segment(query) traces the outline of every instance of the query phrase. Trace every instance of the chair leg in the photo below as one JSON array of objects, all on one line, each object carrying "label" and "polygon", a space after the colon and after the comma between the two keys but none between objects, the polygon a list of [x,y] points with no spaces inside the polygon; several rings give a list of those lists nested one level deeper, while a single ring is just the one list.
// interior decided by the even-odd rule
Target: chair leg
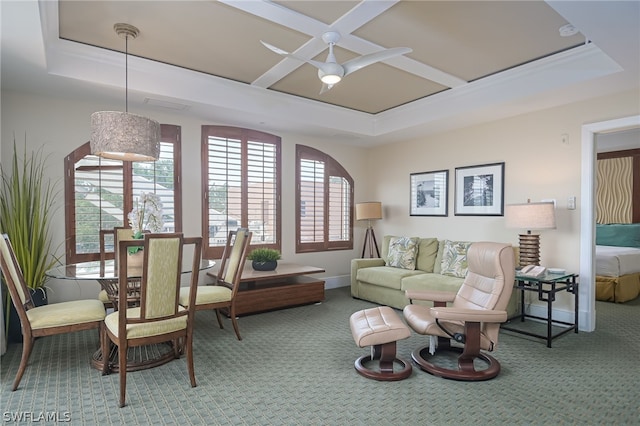
[{"label": "chair leg", "polygon": [[12,391],[14,391],[17,389],[25,371],[34,343],[35,339],[29,335],[23,337],[23,348],[22,352],[21,361],[13,384]]},{"label": "chair leg", "polygon": [[235,312],[235,307],[232,305],[230,308],[230,315],[233,327],[238,340],[241,341],[242,339],[239,332],[239,328]]},{"label": "chair leg", "polygon": [[190,381],[192,387],[196,387],[196,383],[194,367],[193,351],[193,347],[192,343],[193,341],[193,337],[192,332],[187,335],[185,346],[185,350],[187,354],[187,363]]},{"label": "chair leg", "polygon": [[126,383],[127,363],[127,357],[128,347],[126,339],[123,339],[118,349],[119,349],[118,357],[119,361],[119,374],[120,390],[119,405],[121,408],[125,406]]},{"label": "chair leg", "polygon": [[221,316],[219,309],[214,309],[214,310],[216,314],[217,319],[219,326],[220,329],[224,329],[224,328]]},{"label": "chair leg", "polygon": [[182,338],[175,338],[177,339],[173,339],[172,343],[174,355],[175,359],[179,359],[183,351],[183,342]]},{"label": "chair leg", "polygon": [[106,375],[110,372],[109,365],[109,339],[104,321],[99,328],[100,338],[100,344],[102,356],[102,375]]}]

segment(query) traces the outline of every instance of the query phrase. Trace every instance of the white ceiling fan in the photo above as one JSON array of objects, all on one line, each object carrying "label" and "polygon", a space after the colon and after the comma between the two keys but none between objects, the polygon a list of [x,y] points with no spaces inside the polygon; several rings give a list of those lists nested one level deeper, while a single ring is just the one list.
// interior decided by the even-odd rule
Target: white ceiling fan
[{"label": "white ceiling fan", "polygon": [[337,63],[333,50],[335,44],[340,40],[341,36],[339,32],[334,31],[330,31],[323,34],[322,40],[329,45],[329,52],[325,62],[316,61],[299,57],[267,43],[261,40],[263,45],[274,52],[284,56],[308,63],[312,65],[318,69],[318,75],[323,84],[320,94],[329,90],[344,77],[366,66],[397,56],[412,52],[412,48],[392,48],[354,58],[342,64]]}]

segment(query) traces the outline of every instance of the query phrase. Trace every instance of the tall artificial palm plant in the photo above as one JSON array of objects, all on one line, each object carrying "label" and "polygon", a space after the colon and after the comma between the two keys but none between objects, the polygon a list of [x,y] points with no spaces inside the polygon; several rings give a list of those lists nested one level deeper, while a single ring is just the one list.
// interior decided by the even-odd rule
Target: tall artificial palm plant
[{"label": "tall artificial palm plant", "polygon": [[[11,169],[7,170],[0,164],[2,179],[0,190],[0,233],[6,233],[9,237],[25,280],[26,285],[30,288],[37,289],[44,287],[47,278],[45,272],[53,266],[57,259],[52,251],[51,223],[58,191],[55,183],[45,177],[45,160],[42,155],[42,149],[28,154],[25,140],[24,153],[22,157],[18,155],[15,138]],[[5,313],[8,314],[10,301],[7,296]]]}]

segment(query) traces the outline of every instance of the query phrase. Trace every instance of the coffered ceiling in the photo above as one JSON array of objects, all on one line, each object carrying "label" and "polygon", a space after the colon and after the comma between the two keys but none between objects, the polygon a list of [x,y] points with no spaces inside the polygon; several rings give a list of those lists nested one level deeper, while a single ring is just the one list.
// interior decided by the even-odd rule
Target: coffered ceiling
[{"label": "coffered ceiling", "polygon": [[[585,38],[580,32],[563,38],[558,29],[569,23],[544,2],[372,1],[290,1],[268,2],[246,1],[194,1],[183,2],[161,1],[60,1],[59,6],[59,36],[64,39],[113,50],[124,50],[124,41],[114,33],[113,23],[125,21],[139,28],[141,35],[129,44],[130,54],[271,90],[374,114],[444,91],[460,87],[487,76],[584,44]],[[391,47],[410,47],[414,51],[406,55],[368,66],[348,76],[331,90],[320,95],[321,84],[313,66],[297,60],[283,57],[265,48],[260,39],[303,58],[325,61],[328,47],[320,38],[328,30],[337,31],[342,35],[334,53],[340,62]]]},{"label": "coffered ceiling", "polygon": [[[124,40],[116,35],[112,25],[122,22],[137,26],[141,35],[128,42],[129,60],[128,83],[134,103],[147,103],[150,107],[166,108],[251,127],[344,137],[362,143],[383,143],[397,137],[409,137],[428,128],[445,129],[444,123],[467,123],[530,110],[523,101],[541,106],[541,96],[573,89],[580,98],[580,84],[617,75],[617,90],[638,85],[638,76],[629,78],[627,72],[633,72],[633,55],[627,64],[614,45],[624,44],[627,51],[639,46],[632,27],[639,22],[637,2],[471,1],[258,1],[254,0],[188,1],[41,1],[37,3],[46,74],[122,90],[124,82]],[[304,62],[282,56],[262,46],[261,40],[302,58],[325,62],[328,48],[321,36],[329,30],[341,33],[335,52],[338,63],[388,48],[409,47],[413,52],[365,67],[347,76],[330,90],[320,95],[321,84],[315,67]],[[3,57],[3,77],[19,80]],[[3,40],[5,36],[6,11],[14,12],[3,3]],[[575,34],[561,34],[570,24],[575,27]],[[611,29],[612,20],[619,19],[616,29]],[[466,113],[470,121],[464,121],[459,114]]]}]

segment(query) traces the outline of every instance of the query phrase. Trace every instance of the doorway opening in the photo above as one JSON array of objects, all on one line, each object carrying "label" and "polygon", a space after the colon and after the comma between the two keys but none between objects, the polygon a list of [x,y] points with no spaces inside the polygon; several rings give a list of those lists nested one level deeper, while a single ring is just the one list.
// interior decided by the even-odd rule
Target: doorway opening
[{"label": "doorway opening", "polygon": [[580,317],[581,330],[593,331],[596,325],[595,296],[595,188],[596,162],[596,139],[598,134],[602,134],[635,128],[640,128],[640,115],[582,125],[582,158],[581,181],[581,212],[580,227],[581,231],[580,254],[580,306],[587,307]]}]

